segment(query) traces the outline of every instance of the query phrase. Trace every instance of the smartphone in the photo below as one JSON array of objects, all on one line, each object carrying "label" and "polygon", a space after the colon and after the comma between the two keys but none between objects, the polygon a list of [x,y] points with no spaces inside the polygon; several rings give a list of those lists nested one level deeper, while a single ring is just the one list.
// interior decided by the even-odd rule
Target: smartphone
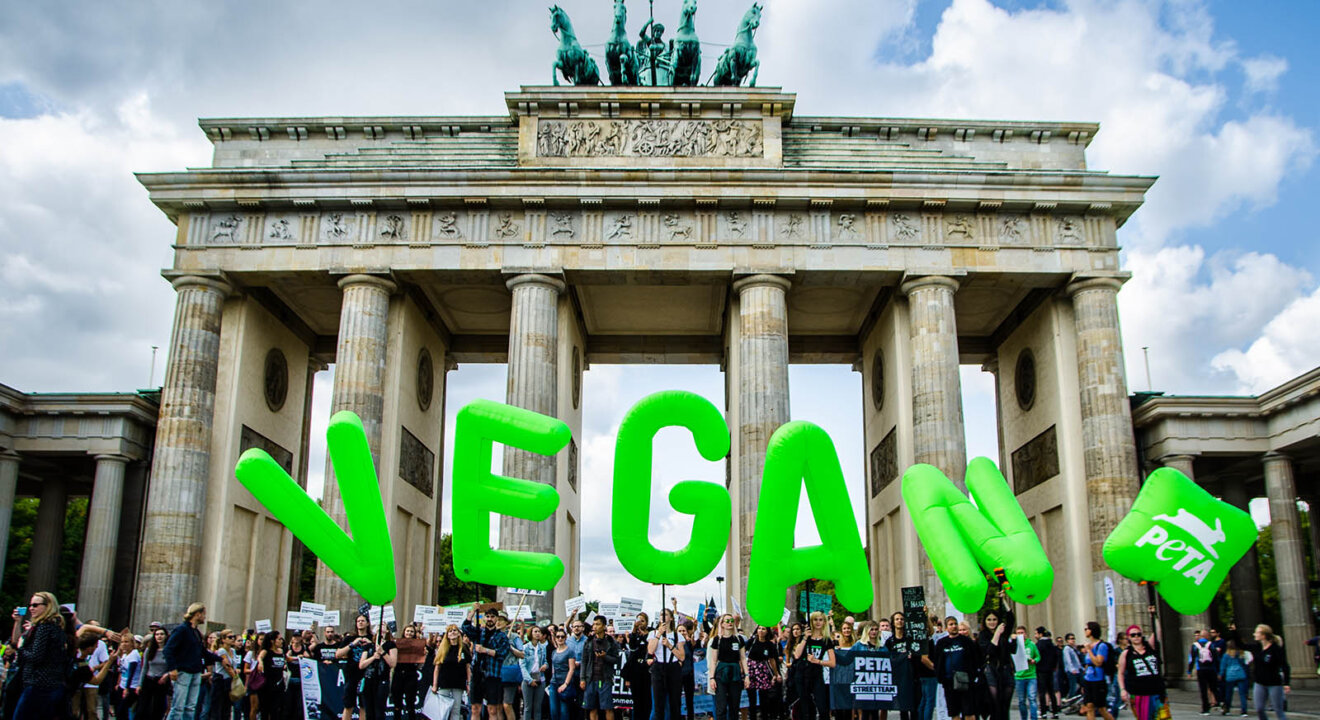
[{"label": "smartphone", "polygon": [[19,616],[27,616],[28,607],[19,606],[15,610]]}]

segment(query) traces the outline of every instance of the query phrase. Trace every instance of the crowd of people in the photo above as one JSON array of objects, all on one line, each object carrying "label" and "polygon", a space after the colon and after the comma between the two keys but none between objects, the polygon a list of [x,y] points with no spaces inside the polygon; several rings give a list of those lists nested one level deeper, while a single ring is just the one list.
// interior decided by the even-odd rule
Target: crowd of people
[{"label": "crowd of people", "polygon": [[[203,635],[207,608],[195,602],[177,625],[152,624],[142,636],[82,621],[48,592],[39,592],[13,614],[14,626],[4,660],[3,720],[116,718],[122,720],[295,720],[304,716],[299,660],[335,667],[342,681],[320,689],[342,699],[342,720],[414,720],[429,687],[434,720],[534,720],[616,720],[672,720],[694,720],[697,682],[704,681],[714,720],[738,718],[745,690],[747,720],[887,720],[888,712],[831,708],[830,673],[856,649],[886,650],[909,663],[912,701],[900,710],[902,720],[1010,720],[1015,699],[1020,720],[1040,720],[1074,708],[1089,719],[1114,720],[1124,708],[1137,720],[1168,718],[1165,670],[1157,645],[1135,624],[1108,643],[1098,622],[1087,622],[1081,639],[1017,625],[1007,597],[1000,593],[1000,608],[985,612],[976,632],[958,617],[907,619],[901,611],[875,621],[846,618],[837,625],[822,612],[811,613],[806,622],[757,627],[745,635],[733,614],[688,616],[678,612],[677,600],[654,621],[641,612],[629,628],[616,628],[602,615],[570,615],[562,625],[513,622],[496,606],[479,613],[474,604],[463,623],[428,635],[418,623],[401,628],[409,648],[425,643],[424,658],[410,653],[402,663],[393,627],[373,627],[369,616],[357,614],[351,630],[342,635],[332,626],[290,633],[220,630]],[[1200,686],[1203,716],[1215,708],[1228,715],[1235,690],[1245,717],[1249,688],[1260,720],[1270,707],[1283,720],[1291,671],[1281,644],[1268,626],[1260,625],[1249,639],[1205,630],[1187,650],[1188,673]],[[616,708],[615,687],[626,687],[629,697]]]}]

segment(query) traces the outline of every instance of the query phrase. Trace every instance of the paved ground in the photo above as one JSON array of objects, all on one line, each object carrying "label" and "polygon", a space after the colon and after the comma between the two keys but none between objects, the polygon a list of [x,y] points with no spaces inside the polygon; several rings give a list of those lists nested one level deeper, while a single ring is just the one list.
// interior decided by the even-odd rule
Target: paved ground
[{"label": "paved ground", "polygon": [[[1320,719],[1320,689],[1294,689],[1289,698],[1287,710],[1287,717],[1310,718]],[[1171,689],[1169,695],[1173,718],[1188,718],[1199,717],[1200,707],[1199,694],[1194,690]],[[1233,711],[1228,717],[1237,718],[1240,711],[1240,705],[1235,697]],[[1116,720],[1131,720],[1131,715],[1125,712]],[[1220,711],[1213,710],[1210,718],[1221,718]],[[1249,703],[1248,707],[1254,719],[1254,706]],[[1269,713],[1270,720],[1276,720],[1274,713]]]}]

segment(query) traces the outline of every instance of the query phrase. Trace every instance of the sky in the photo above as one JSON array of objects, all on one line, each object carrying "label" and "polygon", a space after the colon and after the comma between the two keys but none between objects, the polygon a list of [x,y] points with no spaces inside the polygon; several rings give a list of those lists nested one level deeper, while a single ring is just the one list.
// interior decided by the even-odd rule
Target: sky
[{"label": "sky", "polygon": [[[1316,165],[1320,59],[1309,32],[1320,24],[1320,4],[1181,0],[1078,0],[1070,3],[1003,0],[768,0],[759,34],[760,83],[794,91],[802,114],[1096,121],[1102,128],[1087,152],[1091,169],[1160,177],[1141,208],[1119,232],[1124,267],[1134,275],[1119,295],[1130,388],[1186,394],[1259,393],[1320,363],[1320,249],[1309,190],[1320,184]],[[208,166],[211,146],[195,124],[198,117],[502,113],[504,91],[548,82],[555,44],[543,2],[448,3],[384,0],[366,7],[341,0],[265,2],[32,3],[2,0],[0,44],[0,381],[23,391],[125,391],[160,383],[165,357],[151,370],[152,346],[167,348],[175,295],[158,271],[171,264],[172,224],[153,207],[132,173]],[[650,391],[685,388],[722,403],[722,376],[716,367],[596,366],[584,378],[583,487],[588,497],[609,497],[614,431],[627,408]],[[861,379],[846,366],[793,366],[790,376],[792,417],[822,424],[836,444],[859,519],[862,509]],[[672,460],[657,470],[651,536],[661,548],[683,546],[692,521],[667,509],[667,490],[680,479],[723,480],[723,468],[700,459],[687,438],[672,430],[661,434],[656,455]],[[658,602],[659,591],[628,579],[611,551],[607,516],[583,518],[584,591],[610,599],[620,592]],[[991,377],[970,366],[962,373],[969,455],[996,455]],[[449,374],[449,415],[475,397],[504,399],[504,366],[466,365]],[[696,22],[710,63],[731,37],[746,4],[703,0]],[[604,0],[561,0],[587,45],[604,43],[611,15]],[[331,372],[318,375],[313,437],[321,437],[328,418]],[[656,18],[673,26],[680,0],[655,0]],[[717,591],[712,578],[678,592],[685,602]],[[321,446],[311,459],[316,486],[325,463]],[[798,541],[816,539],[803,512]],[[633,33],[645,6],[632,0]]]}]

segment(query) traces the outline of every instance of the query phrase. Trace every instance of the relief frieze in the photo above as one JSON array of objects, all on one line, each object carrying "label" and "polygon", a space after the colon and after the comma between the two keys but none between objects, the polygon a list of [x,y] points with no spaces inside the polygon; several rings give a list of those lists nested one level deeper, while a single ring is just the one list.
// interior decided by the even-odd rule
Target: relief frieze
[{"label": "relief frieze", "polygon": [[540,120],[537,132],[536,155],[545,157],[764,157],[762,122],[730,119],[708,120],[634,120],[590,119],[586,120]]}]

